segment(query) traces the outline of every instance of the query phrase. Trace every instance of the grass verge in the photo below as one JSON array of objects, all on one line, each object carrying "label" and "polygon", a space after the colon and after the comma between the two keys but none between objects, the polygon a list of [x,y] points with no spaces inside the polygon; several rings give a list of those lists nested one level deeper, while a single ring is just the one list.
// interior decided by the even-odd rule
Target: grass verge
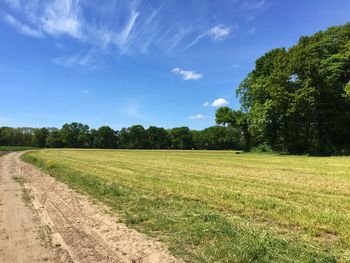
[{"label": "grass verge", "polygon": [[15,151],[22,151],[35,149],[34,147],[18,146],[0,146],[0,152]]}]

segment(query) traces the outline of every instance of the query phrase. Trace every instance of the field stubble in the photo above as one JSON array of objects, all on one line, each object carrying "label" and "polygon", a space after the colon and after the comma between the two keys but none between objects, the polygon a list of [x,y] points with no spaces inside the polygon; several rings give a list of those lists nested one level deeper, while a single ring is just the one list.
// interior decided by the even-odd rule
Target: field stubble
[{"label": "field stubble", "polygon": [[143,151],[121,150],[42,150],[31,152],[23,156],[24,160],[42,168],[61,181],[65,182],[75,189],[88,194],[112,207],[129,226],[158,239],[167,244],[171,251],[188,261],[209,262],[343,262],[350,260],[350,157],[324,157],[282,156],[267,154],[237,154],[233,152],[211,151]]}]

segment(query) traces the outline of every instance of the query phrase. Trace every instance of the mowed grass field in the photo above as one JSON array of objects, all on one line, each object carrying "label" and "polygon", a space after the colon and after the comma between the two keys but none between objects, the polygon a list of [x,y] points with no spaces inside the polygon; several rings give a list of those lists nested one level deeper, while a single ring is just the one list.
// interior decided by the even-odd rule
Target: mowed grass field
[{"label": "mowed grass field", "polygon": [[174,151],[118,150],[65,150],[44,150],[28,152],[23,159],[40,167],[61,181],[80,191],[90,195],[111,207],[127,225],[160,240],[167,245],[174,254],[190,262],[350,262],[350,157],[324,157],[284,156],[268,154],[237,154],[231,151]]}]

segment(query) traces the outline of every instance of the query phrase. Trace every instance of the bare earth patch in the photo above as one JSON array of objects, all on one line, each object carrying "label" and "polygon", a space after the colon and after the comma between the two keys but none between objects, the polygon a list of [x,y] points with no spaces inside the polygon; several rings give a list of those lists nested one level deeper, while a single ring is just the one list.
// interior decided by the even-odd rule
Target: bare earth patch
[{"label": "bare earth patch", "polygon": [[[99,204],[93,204],[87,197],[77,193],[48,175],[28,164],[24,163],[19,159],[20,153],[11,153],[0,158],[0,262],[182,262],[172,256],[160,243],[145,236],[121,223],[117,223],[118,219],[107,212],[107,208]],[[25,189],[29,192],[30,201],[35,209],[31,209],[24,203],[21,186],[12,178],[21,178],[24,182]]]}]

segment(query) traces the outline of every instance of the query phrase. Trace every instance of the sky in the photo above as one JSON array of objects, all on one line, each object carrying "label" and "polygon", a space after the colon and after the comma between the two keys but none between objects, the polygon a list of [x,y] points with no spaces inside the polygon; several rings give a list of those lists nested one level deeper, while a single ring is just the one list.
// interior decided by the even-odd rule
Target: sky
[{"label": "sky", "polygon": [[239,99],[235,94],[235,89],[254,67],[255,60],[269,50],[278,47],[292,47],[302,35],[309,35],[329,27],[350,22],[350,0],[344,0],[172,0],[0,0],[0,126],[25,127],[60,127],[65,123],[76,121],[87,124],[92,128],[108,125],[115,129],[140,124],[146,127],[153,125],[167,128],[187,126],[193,129],[201,129],[215,125],[215,112],[218,107],[225,105],[239,110]]}]

